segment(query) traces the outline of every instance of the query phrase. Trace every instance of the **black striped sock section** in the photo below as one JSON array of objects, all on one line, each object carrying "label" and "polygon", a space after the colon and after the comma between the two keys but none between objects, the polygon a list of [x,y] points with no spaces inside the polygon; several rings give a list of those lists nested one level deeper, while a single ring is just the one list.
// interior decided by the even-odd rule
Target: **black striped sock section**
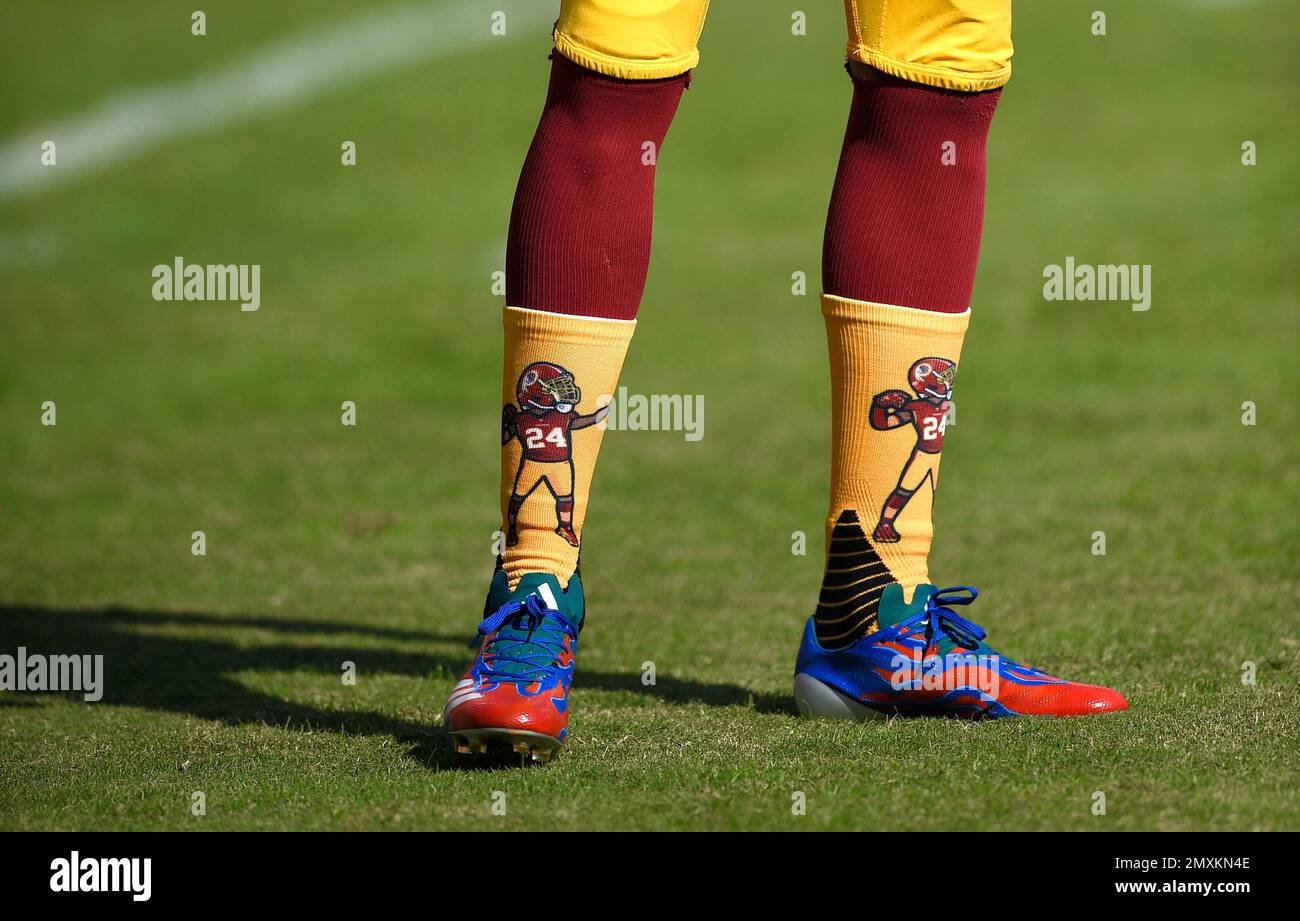
[{"label": "black striped sock section", "polygon": [[880,598],[886,586],[896,581],[867,538],[855,510],[845,509],[839,516],[832,532],[823,584],[814,618],[816,634],[819,642],[830,647],[845,645],[872,631],[876,623]]}]

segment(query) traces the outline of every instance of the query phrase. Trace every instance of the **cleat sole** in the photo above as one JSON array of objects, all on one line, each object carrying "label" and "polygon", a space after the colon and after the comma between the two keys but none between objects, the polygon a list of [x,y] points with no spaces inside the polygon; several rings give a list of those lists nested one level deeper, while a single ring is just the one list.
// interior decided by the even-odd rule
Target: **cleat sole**
[{"label": "cleat sole", "polygon": [[801,716],[819,718],[850,719],[862,722],[884,719],[888,716],[850,697],[809,675],[801,673],[794,677],[794,695]]},{"label": "cleat sole", "polygon": [[451,733],[454,749],[461,754],[487,754],[490,745],[505,745],[524,758],[540,764],[548,763],[561,748],[562,741],[547,735],[530,731],[499,728],[482,728]]}]

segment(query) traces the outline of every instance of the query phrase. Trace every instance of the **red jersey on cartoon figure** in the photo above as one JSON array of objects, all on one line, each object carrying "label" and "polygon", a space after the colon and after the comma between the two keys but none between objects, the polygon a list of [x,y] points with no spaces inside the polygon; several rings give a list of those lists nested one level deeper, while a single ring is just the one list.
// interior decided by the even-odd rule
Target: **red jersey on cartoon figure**
[{"label": "red jersey on cartoon figure", "polygon": [[581,392],[572,373],[557,364],[542,361],[530,364],[521,372],[516,389],[518,407],[509,403],[503,407],[502,445],[514,438],[520,442],[522,452],[507,510],[507,544],[512,547],[518,543],[517,516],[526,499],[544,482],[555,501],[557,524],[555,532],[576,548],[579,541],[572,524],[574,475],[571,442],[571,433],[600,422],[609,412],[608,404],[588,416],[577,413],[575,408],[581,399]]},{"label": "red jersey on cartoon figure", "polygon": [[915,393],[915,397],[902,390],[887,390],[873,395],[869,421],[874,429],[885,431],[911,424],[915,431],[916,442],[894,489],[884,504],[872,538],[878,542],[897,542],[901,538],[894,525],[894,520],[914,493],[928,480],[933,490],[937,482],[937,473],[944,432],[948,424],[956,362],[941,357],[925,357],[914,362],[908,372],[909,383]]}]

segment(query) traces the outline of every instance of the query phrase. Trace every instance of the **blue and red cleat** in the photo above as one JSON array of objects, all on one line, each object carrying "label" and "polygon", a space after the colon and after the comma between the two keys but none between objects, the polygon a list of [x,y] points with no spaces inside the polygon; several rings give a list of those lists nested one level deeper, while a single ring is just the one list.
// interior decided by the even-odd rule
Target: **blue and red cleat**
[{"label": "blue and red cleat", "polygon": [[505,572],[499,570],[494,576],[486,608],[490,612],[478,627],[478,652],[462,678],[453,688],[443,710],[443,722],[458,753],[486,753],[491,743],[502,743],[537,762],[548,762],[561,747],[568,732],[568,696],[574,672],[574,658],[584,614],[582,585],[575,573],[565,591],[551,574],[525,574],[511,592]]},{"label": "blue and red cleat", "polygon": [[1075,716],[1128,709],[1126,699],[1115,690],[1061,679],[1003,657],[983,642],[985,630],[955,613],[949,606],[972,604],[978,592],[968,587],[937,589],[931,585],[917,586],[911,604],[904,603],[901,586],[891,583],[880,597],[877,631],[837,650],[823,649],[817,638],[812,617],[806,626],[795,669],[795,700],[802,715],[864,719],[891,715],[944,716],[977,719],[1024,715]]}]

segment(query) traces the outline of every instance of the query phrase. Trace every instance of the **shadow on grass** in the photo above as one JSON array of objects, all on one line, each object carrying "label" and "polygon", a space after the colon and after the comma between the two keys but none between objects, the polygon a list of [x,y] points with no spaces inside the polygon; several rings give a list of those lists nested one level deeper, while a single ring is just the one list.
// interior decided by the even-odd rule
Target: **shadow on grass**
[{"label": "shadow on grass", "polygon": [[[181,612],[153,612],[113,607],[98,609],[57,609],[25,605],[0,605],[0,651],[11,655],[22,645],[31,654],[103,654],[106,676],[101,705],[120,705],[191,715],[229,725],[265,724],[293,731],[331,731],[349,735],[389,735],[408,748],[409,757],[432,769],[491,769],[519,764],[517,755],[472,759],[456,756],[442,726],[408,721],[371,711],[326,709],[292,702],[248,688],[231,676],[236,672],[313,670],[338,677],[343,660],[355,661],[363,672],[410,675],[460,674],[469,660],[468,636],[330,622]],[[642,686],[639,673],[595,672],[579,669],[579,687],[653,695],[669,702],[752,707],[761,713],[795,714],[786,696],[755,693],[738,685],[705,683],[659,674],[656,686]],[[313,634],[348,635],[422,645],[430,650],[417,652],[363,646],[352,650],[341,644],[314,645],[299,638]],[[247,635],[247,631],[264,631],[273,637],[268,643]],[[213,636],[178,635],[196,627]],[[274,642],[274,637],[293,638],[291,642]]]}]

